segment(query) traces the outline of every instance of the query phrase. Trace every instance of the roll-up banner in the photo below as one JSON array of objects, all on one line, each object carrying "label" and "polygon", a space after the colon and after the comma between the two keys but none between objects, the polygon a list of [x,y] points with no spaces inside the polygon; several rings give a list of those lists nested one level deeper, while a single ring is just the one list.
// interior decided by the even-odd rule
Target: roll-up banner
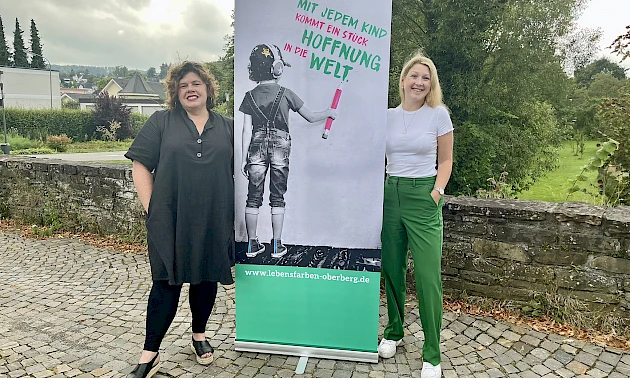
[{"label": "roll-up banner", "polygon": [[380,246],[388,92],[391,1],[345,0],[341,1],[265,0],[237,0],[235,7],[235,207],[237,251],[236,280],[236,350],[372,362],[377,362],[378,326],[380,283]]}]

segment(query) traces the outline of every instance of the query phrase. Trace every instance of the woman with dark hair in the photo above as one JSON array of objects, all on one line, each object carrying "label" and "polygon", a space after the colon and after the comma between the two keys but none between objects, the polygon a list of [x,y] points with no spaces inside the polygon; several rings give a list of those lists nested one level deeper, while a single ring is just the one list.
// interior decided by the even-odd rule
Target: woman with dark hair
[{"label": "woman with dark hair", "polygon": [[216,94],[215,80],[205,67],[198,63],[186,61],[171,68],[166,79],[168,110],[155,112],[142,128],[125,156],[133,161],[133,180],[140,200],[147,214],[146,224],[150,265],[153,283],[148,301],[145,344],[139,363],[127,378],[145,378],[153,376],[160,368],[159,346],[176,314],[182,283],[190,283],[189,300],[192,315],[192,338],[190,346],[200,364],[207,365],[213,361],[213,348],[205,338],[205,328],[213,307],[217,292],[217,283],[232,284],[231,267],[234,261],[233,242],[234,197],[233,174],[233,121],[212,111]]}]

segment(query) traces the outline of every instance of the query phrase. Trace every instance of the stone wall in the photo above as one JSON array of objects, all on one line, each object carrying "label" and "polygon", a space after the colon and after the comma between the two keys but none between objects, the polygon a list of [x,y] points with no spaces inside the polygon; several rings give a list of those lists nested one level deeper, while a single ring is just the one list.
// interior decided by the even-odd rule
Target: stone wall
[{"label": "stone wall", "polygon": [[[513,200],[484,200],[466,197],[448,198],[444,208],[445,242],[443,257],[443,277],[445,292],[455,294],[464,293],[521,302],[529,302],[536,293],[548,293],[562,297],[572,296],[586,303],[591,310],[613,311],[630,320],[630,207],[608,208],[576,203],[553,203]],[[64,227],[103,234],[117,234],[132,240],[143,240],[145,236],[144,213],[135,195],[130,164],[76,163],[0,155],[0,215],[9,216],[25,222],[42,223],[61,222]]]},{"label": "stone wall", "polygon": [[142,240],[147,236],[144,224],[144,212],[136,195],[131,174],[131,165],[98,163],[79,163],[57,160],[0,155],[0,215],[10,217],[26,223],[50,225],[60,225],[64,228],[76,231],[92,232],[104,235],[118,234],[129,240]]},{"label": "stone wall", "polygon": [[445,244],[443,252],[443,277],[445,292],[457,294],[464,292],[473,295],[523,302],[530,302],[536,293],[545,293],[578,299],[587,305],[587,309],[593,311],[612,311],[630,321],[630,215],[630,207],[607,208],[580,203],[556,203],[516,200],[485,200],[466,197],[448,198],[443,212],[445,227]]}]

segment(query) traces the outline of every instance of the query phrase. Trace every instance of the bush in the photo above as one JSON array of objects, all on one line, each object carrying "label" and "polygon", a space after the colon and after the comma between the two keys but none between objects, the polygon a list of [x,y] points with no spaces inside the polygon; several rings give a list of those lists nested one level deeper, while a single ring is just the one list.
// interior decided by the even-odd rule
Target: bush
[{"label": "bush", "polygon": [[142,127],[147,121],[149,117],[149,116],[144,114],[138,113],[134,113],[132,112],[131,114],[132,134],[131,138],[135,138]]},{"label": "bush", "polygon": [[45,140],[48,135],[58,135],[65,134],[72,139],[76,141],[83,141],[88,130],[93,127],[91,111],[63,109],[30,109],[6,108],[6,125],[14,130],[16,134],[34,140]]},{"label": "bush", "polygon": [[133,133],[131,119],[131,109],[123,103],[123,100],[114,96],[109,96],[107,92],[103,92],[95,98],[95,107],[92,114],[93,116],[93,128],[87,134],[94,138],[96,132],[99,131],[99,127],[109,127],[112,122],[116,122],[121,126],[117,129],[116,136],[116,140],[124,140],[132,137]]},{"label": "bush", "polygon": [[22,150],[26,149],[35,148],[42,144],[36,141],[31,140],[22,136],[15,134],[8,134],[7,139],[9,144],[12,151],[17,150]]},{"label": "bush", "polygon": [[52,149],[56,150],[58,152],[64,152],[68,149],[68,145],[72,143],[72,139],[63,133],[62,135],[58,135],[48,136],[46,139],[46,145]]},{"label": "bush", "polygon": [[15,151],[11,150],[11,154],[16,155],[27,155],[46,154],[53,154],[57,152],[53,149],[46,147],[40,147],[38,148],[32,148]]},{"label": "bush", "polygon": [[72,100],[73,101],[67,100],[69,101],[62,102],[62,108],[64,109],[68,109],[79,110],[80,108],[80,103],[76,101]]}]

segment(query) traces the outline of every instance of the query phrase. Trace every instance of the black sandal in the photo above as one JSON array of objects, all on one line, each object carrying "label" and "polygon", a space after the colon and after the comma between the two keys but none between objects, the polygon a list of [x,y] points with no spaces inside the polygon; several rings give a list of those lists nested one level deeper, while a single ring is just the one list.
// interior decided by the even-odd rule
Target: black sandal
[{"label": "black sandal", "polygon": [[[190,347],[192,351],[195,355],[197,362],[202,365],[208,365],[212,362],[214,357],[213,352],[214,354],[214,350],[206,338],[202,341],[195,341],[193,337]],[[203,355],[209,353],[213,354],[209,357],[202,357]]]},{"label": "black sandal", "polygon": [[156,374],[160,367],[162,361],[155,361],[159,356],[158,352],[151,361],[147,363],[141,363],[136,366],[134,370],[130,372],[127,376],[127,378],[149,378]]}]

